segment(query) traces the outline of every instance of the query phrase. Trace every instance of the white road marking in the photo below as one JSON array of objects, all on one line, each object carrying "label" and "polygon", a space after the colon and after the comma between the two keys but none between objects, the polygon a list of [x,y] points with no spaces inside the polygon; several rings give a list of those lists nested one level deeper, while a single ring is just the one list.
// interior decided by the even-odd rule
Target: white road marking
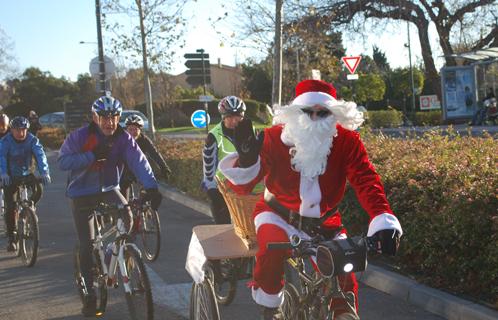
[{"label": "white road marking", "polygon": [[152,268],[146,265],[147,272],[150,281],[154,303],[158,305],[166,307],[178,314],[187,318],[189,317],[190,290],[191,290],[192,283],[167,284]]}]

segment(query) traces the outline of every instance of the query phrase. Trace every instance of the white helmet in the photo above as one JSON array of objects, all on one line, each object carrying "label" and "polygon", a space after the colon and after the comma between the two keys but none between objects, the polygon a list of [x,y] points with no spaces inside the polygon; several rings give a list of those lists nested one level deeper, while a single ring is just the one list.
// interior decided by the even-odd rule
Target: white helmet
[{"label": "white helmet", "polygon": [[128,116],[125,121],[125,126],[134,125],[135,125],[141,128],[144,126],[144,121],[139,115],[133,114],[129,116]]}]

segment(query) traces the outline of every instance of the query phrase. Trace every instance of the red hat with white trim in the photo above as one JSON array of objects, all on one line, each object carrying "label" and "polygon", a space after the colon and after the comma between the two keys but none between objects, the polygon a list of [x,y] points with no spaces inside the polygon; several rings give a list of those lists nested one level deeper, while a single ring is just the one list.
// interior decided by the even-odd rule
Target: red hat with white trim
[{"label": "red hat with white trim", "polygon": [[307,79],[300,82],[295,88],[296,98],[293,100],[292,105],[308,106],[319,105],[329,108],[337,103],[337,97],[336,90],[333,85],[324,81],[318,80]]}]

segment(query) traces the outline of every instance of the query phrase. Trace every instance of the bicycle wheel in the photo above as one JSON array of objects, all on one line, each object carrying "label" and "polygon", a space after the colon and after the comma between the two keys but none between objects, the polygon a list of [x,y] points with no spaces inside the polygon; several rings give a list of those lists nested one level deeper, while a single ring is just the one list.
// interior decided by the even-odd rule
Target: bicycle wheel
[{"label": "bicycle wheel", "polygon": [[192,286],[191,292],[190,303],[190,320],[220,320],[219,310],[214,294],[212,282],[210,278],[206,276],[203,282],[199,284],[194,282]]},{"label": "bicycle wheel", "polygon": [[128,283],[132,292],[125,292],[126,299],[131,318],[134,320],[145,319],[149,320],[153,319],[153,304],[151,288],[149,280],[144,263],[140,256],[140,254],[132,245],[126,245],[124,253],[126,272],[128,279],[122,279],[124,284]]},{"label": "bicycle wheel", "polygon": [[307,318],[304,312],[300,308],[299,297],[299,293],[294,284],[286,283],[284,287],[283,296],[284,294],[283,302],[280,307],[280,311],[282,314],[284,320],[306,320]]},{"label": "bicycle wheel", "polygon": [[[94,280],[93,285],[96,295],[96,316],[101,316],[105,311],[107,303],[107,288],[100,264],[96,262],[98,258],[98,253],[94,251],[94,265],[92,269]],[[77,289],[82,303],[84,303],[85,295],[85,290],[88,290],[81,272],[81,267],[79,251],[79,245],[76,245],[74,252],[74,277]]]},{"label": "bicycle wheel", "polygon": [[27,267],[31,267],[35,264],[37,257],[38,252],[39,234],[38,219],[33,209],[27,207],[22,209],[19,215],[17,230],[18,230],[18,240],[19,252],[22,259],[24,263]]},{"label": "bicycle wheel", "polygon": [[213,286],[214,294],[218,304],[227,306],[232,302],[236,294],[238,276],[241,264],[239,259],[221,259],[223,260],[212,261],[209,266],[205,267],[205,271],[209,274],[210,279],[214,279]]},{"label": "bicycle wheel", "polygon": [[143,248],[143,252],[145,256],[148,261],[155,261],[159,255],[161,240],[161,233],[160,222],[158,212],[149,207],[145,210],[140,212],[140,222],[139,231],[141,235],[142,242]]}]

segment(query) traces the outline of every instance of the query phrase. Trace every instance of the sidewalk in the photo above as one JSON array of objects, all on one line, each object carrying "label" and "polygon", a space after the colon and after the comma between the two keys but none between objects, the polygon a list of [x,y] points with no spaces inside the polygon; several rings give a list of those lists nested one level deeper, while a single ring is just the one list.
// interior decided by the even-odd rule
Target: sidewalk
[{"label": "sidewalk", "polygon": [[[365,272],[358,275],[358,280],[371,287],[389,294],[403,299],[411,304],[419,307],[425,310],[450,320],[498,320],[498,311],[482,306],[467,300],[462,299],[444,292],[422,285],[413,280],[395,273],[383,269],[377,266],[370,264]],[[160,190],[163,195],[172,200],[206,215],[211,216],[209,206],[207,203],[194,199],[187,195],[165,184],[161,184]]]}]

